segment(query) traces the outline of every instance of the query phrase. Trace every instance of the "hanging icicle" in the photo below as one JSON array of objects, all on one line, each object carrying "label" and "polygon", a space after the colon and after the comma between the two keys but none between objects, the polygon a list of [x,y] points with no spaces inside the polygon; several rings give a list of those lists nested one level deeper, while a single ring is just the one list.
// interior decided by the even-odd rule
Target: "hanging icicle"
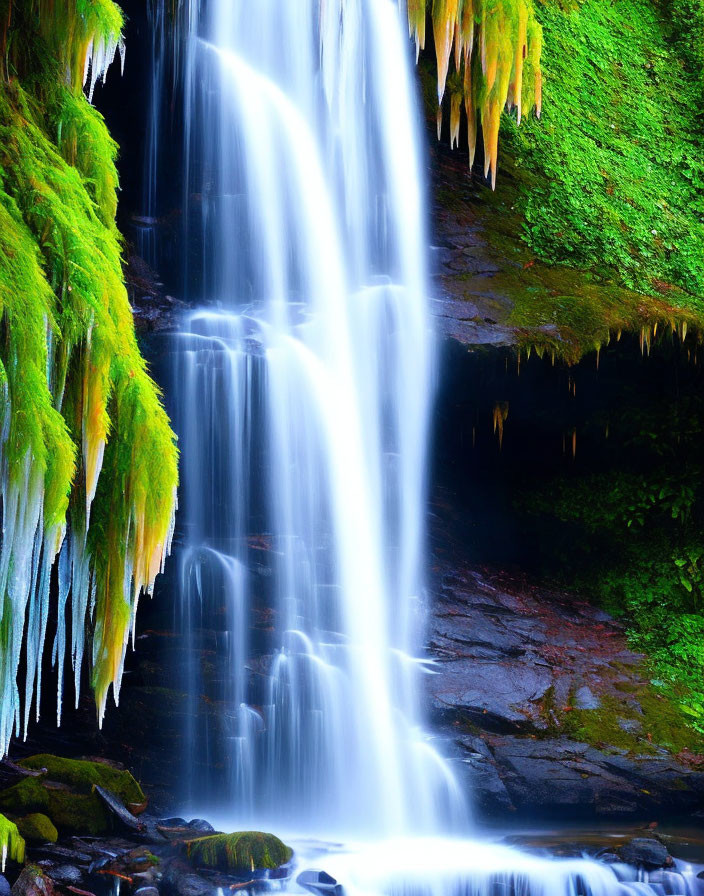
[{"label": "hanging icicle", "polygon": [[477,120],[482,124],[485,175],[495,188],[498,160],[498,137],[502,111],[515,109],[519,125],[526,112],[534,108],[539,118],[542,104],[542,78],[540,64],[542,45],[542,30],[535,16],[531,0],[409,0],[408,7],[410,33],[415,39],[417,52],[426,45],[426,10],[431,12],[437,68],[437,90],[439,106],[443,101],[452,57],[463,90],[459,94],[454,88],[451,97],[451,145],[458,144],[460,104],[463,96],[467,121],[470,167],[474,161],[478,133]]}]

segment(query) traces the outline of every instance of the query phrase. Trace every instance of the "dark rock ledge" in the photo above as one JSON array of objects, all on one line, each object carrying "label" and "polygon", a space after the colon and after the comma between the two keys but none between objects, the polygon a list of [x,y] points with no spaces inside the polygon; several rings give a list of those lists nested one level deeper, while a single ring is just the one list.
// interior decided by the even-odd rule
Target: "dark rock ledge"
[{"label": "dark rock ledge", "polygon": [[432,590],[429,647],[437,673],[428,677],[429,706],[434,725],[450,743],[456,770],[474,796],[478,814],[497,817],[637,817],[643,821],[700,813],[704,805],[704,759],[681,747],[676,754],[667,741],[667,712],[673,710],[649,682],[643,657],[629,650],[623,628],[609,615],[571,595],[551,592],[500,572],[475,568],[467,560],[459,521],[442,515],[434,517]]}]

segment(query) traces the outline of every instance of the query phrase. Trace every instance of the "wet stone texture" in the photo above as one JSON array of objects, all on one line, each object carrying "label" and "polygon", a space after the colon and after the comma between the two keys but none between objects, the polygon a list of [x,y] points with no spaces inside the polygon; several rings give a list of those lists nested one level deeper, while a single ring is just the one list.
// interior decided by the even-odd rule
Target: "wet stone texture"
[{"label": "wet stone texture", "polygon": [[436,664],[427,686],[431,715],[452,753],[455,770],[474,796],[477,814],[495,816],[639,817],[644,820],[697,812],[704,801],[704,760],[681,747],[677,752],[658,742],[648,730],[666,702],[660,700],[646,676],[642,657],[628,649],[623,628],[604,612],[577,599],[466,562],[461,523],[437,506],[432,529],[432,567],[429,651]]}]

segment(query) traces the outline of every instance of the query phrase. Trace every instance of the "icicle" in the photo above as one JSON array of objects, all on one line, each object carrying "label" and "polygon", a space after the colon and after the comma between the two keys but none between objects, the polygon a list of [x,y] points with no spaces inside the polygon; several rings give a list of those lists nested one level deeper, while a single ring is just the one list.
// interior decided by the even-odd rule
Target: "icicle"
[{"label": "icicle", "polygon": [[493,425],[494,433],[498,433],[499,450],[501,450],[503,441],[504,425],[508,417],[509,409],[509,402],[497,402],[494,407],[493,412]]},{"label": "icicle", "polygon": [[453,93],[451,97],[451,148],[454,148],[459,145],[460,117],[460,113],[462,98],[461,94],[457,93]]},{"label": "icicle", "polygon": [[455,31],[458,8],[458,0],[438,0],[433,6],[433,27],[437,65],[437,80],[438,102],[442,102],[449,68],[449,62]]},{"label": "icicle", "polygon": [[[534,16],[531,0],[511,0],[505,3],[493,4],[486,0],[432,0],[432,16],[438,79],[438,102],[442,102],[447,82],[450,58],[454,47],[455,66],[459,74],[463,71],[463,89],[465,110],[468,122],[468,144],[471,166],[474,158],[476,143],[476,111],[480,113],[484,135],[485,175],[495,187],[497,173],[499,124],[502,110],[516,108],[519,125],[524,116],[524,76],[533,71],[533,81],[530,102],[540,116],[542,99],[542,80],[540,65],[542,39],[540,26]],[[426,3],[421,0],[410,0],[408,8],[410,34],[416,34],[416,47],[418,52],[420,27],[424,28]],[[458,143],[459,126],[454,119],[459,113],[453,98],[451,136],[452,147]],[[479,22],[478,47],[475,53],[475,22]]]}]

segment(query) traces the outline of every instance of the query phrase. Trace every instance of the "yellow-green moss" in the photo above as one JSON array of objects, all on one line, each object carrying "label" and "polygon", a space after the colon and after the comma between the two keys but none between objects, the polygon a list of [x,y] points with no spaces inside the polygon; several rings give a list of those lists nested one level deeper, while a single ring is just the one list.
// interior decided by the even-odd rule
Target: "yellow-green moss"
[{"label": "yellow-green moss", "polygon": [[257,832],[239,832],[230,834],[220,834],[197,839],[189,842],[186,846],[187,856],[197,866],[228,871],[245,871],[249,872],[262,869],[275,869],[288,862],[294,852],[273,834]]},{"label": "yellow-green moss", "polygon": [[94,794],[75,793],[67,786],[44,781],[42,778],[26,778],[4,791],[0,792],[0,809],[14,816],[22,816],[27,814],[40,813],[47,815],[58,829],[70,834],[99,836],[111,831],[111,819],[106,809],[98,796]]},{"label": "yellow-green moss", "polygon": [[129,771],[115,768],[105,763],[86,760],[74,760],[47,754],[39,754],[23,760],[19,763],[24,768],[34,770],[46,769],[46,780],[68,785],[79,793],[88,794],[92,792],[94,786],[98,785],[114,793],[131,811],[135,812],[146,804],[146,798],[139,784]]},{"label": "yellow-green moss", "polygon": [[15,820],[18,830],[24,839],[32,843],[56,842],[58,838],[58,833],[56,828],[50,819],[45,815],[41,813],[33,813]]},{"label": "yellow-green moss", "polygon": [[[126,645],[140,590],[150,589],[168,550],[175,506],[178,452],[156,387],[139,352],[122,272],[121,241],[115,222],[117,175],[115,164],[116,148],[100,115],[82,94],[84,65],[91,46],[104,66],[121,39],[122,15],[112,0],[0,0],[0,47],[6,65],[0,83],[0,375],[0,411],[6,435],[0,441],[1,475],[7,514],[17,494],[17,523],[5,521],[0,588],[0,672],[0,696],[12,704],[23,624],[12,615],[26,610],[28,584],[38,573],[27,574],[27,565],[41,562],[27,554],[38,530],[44,541],[41,563],[50,567],[69,527],[72,557],[73,653],[79,662],[84,654],[83,624],[93,635],[86,651],[101,716],[110,684],[119,684]],[[30,707],[44,629],[37,624],[29,654],[27,713]],[[28,604],[37,621],[48,598],[48,574],[38,577],[42,593]],[[3,716],[0,749],[6,746],[14,714],[11,707]]]},{"label": "yellow-green moss", "polygon": [[[0,815],[0,853],[19,863],[24,862],[25,848],[25,843],[17,828],[17,826],[2,815]],[[4,871],[4,859],[3,861],[3,869]]]}]

